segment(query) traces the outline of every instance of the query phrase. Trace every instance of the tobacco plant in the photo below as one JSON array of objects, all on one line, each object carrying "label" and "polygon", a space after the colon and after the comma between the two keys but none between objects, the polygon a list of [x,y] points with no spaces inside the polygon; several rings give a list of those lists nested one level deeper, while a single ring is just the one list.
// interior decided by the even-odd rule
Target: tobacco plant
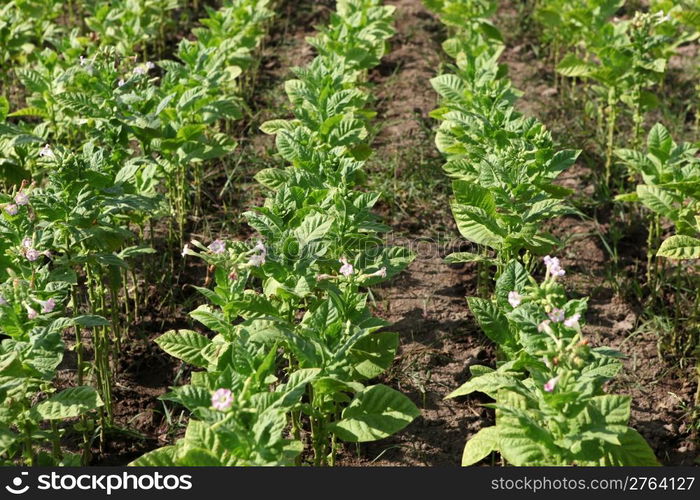
[{"label": "tobacco plant", "polygon": [[470,367],[472,378],[447,397],[458,397],[481,391],[496,401],[485,406],[496,409],[496,425],[482,429],[468,441],[463,454],[462,465],[470,465],[480,461],[495,450],[509,463],[517,466],[631,466],[659,465],[652,451],[640,433],[628,426],[631,397],[606,394],[602,386],[620,370],[620,353],[608,348],[593,348],[581,328],[586,308],[586,299],[567,300],[564,290],[557,278],[564,274],[558,259],[546,257],[547,272],[543,281],[538,284],[517,261],[512,261],[496,283],[495,297],[491,300],[469,298],[470,308],[487,336],[498,344],[505,359],[494,369],[479,365]]},{"label": "tobacco plant", "polygon": [[519,93],[513,89],[506,76],[506,68],[497,62],[503,48],[499,38],[489,29],[484,36],[483,22],[479,19],[465,22],[464,35],[459,31],[457,36],[445,43],[445,48],[456,62],[449,72],[434,78],[431,83],[441,97],[440,107],[431,114],[442,122],[436,136],[437,148],[448,158],[444,168],[453,181],[454,199],[451,206],[460,233],[471,242],[492,249],[493,254],[461,252],[448,257],[449,262],[478,261],[497,266],[497,276],[501,273],[506,263],[515,257],[530,263],[532,255],[545,255],[557,244],[557,239],[542,230],[542,222],[571,211],[562,200],[569,191],[552,183],[559,174],[574,163],[578,155],[576,151],[556,151],[550,134],[541,123],[516,111],[514,105]]},{"label": "tobacco plant", "polygon": [[[648,234],[647,241],[647,284],[658,297],[660,287],[667,281],[673,297],[674,333],[669,343],[671,348],[681,353],[688,353],[697,344],[697,330],[700,323],[700,293],[694,283],[693,263],[700,255],[700,163],[697,146],[689,143],[676,144],[667,129],[661,124],[656,124],[649,132],[646,152],[625,149],[619,150],[615,153],[644,183],[637,185],[635,192],[618,196],[617,200],[640,203],[645,207]],[[690,289],[695,291],[694,298],[691,292],[692,312],[684,315],[681,307],[684,288],[683,267],[689,268]],[[660,257],[673,260],[688,261],[675,263],[675,271],[668,281],[662,278],[661,266],[664,261]],[[674,234],[661,241],[667,221],[672,224]],[[676,331],[681,328],[690,332],[689,337],[678,337]]]},{"label": "tobacco plant", "polygon": [[640,138],[645,113],[659,105],[654,89],[662,82],[668,61],[678,45],[684,42],[684,38],[676,39],[668,35],[673,18],[661,11],[654,14],[636,12],[634,19],[610,21],[584,39],[585,51],[581,56],[571,53],[567,54],[557,66],[557,71],[564,76],[580,78],[593,81],[594,85],[590,89],[599,104],[600,116],[604,116],[606,132],[605,145],[605,186],[610,184],[612,173],[612,165],[616,132],[621,114],[620,103],[624,103],[631,110],[633,127],[631,144],[636,146]]},{"label": "tobacco plant", "polygon": [[[192,384],[202,397],[195,405],[185,398],[189,386],[174,389],[166,398],[183,404],[193,412],[185,439],[137,460],[134,465],[147,465],[161,460],[181,465],[193,448],[202,447],[202,429],[208,429],[207,440],[227,441],[237,431],[245,443],[228,455],[219,447],[213,454],[219,464],[299,463],[303,444],[310,445],[315,465],[334,465],[339,440],[361,442],[384,438],[408,425],[420,412],[407,397],[384,385],[371,383],[393,360],[398,343],[397,334],[379,330],[387,324],[371,315],[363,289],[398,274],[414,257],[407,249],[384,246],[379,235],[388,230],[370,210],[379,196],[355,189],[362,176],[363,161],[370,153],[366,120],[374,114],[365,108],[370,96],[362,88],[365,73],[384,52],[386,41],[393,33],[390,25],[393,9],[373,0],[341,0],[326,30],[311,40],[320,53],[306,68],[295,68],[296,78],[287,82],[286,89],[295,118],[273,120],[262,125],[264,132],[275,134],[279,154],[291,164],[287,167],[261,170],[255,178],[270,191],[264,205],[244,214],[262,238],[254,245],[217,239],[207,246],[195,240],[184,248],[183,254],[202,257],[214,272],[215,289],[197,288],[211,302],[192,312],[191,316],[217,335],[212,339],[193,331],[171,331],[158,338],[159,345],[171,354],[206,370],[193,376]],[[232,374],[227,378],[216,378],[222,369]]]},{"label": "tobacco plant", "polygon": [[[563,199],[569,192],[551,182],[577,159],[578,151],[555,151],[551,136],[537,120],[520,115],[513,106],[517,96],[506,76],[507,68],[497,62],[502,50],[501,36],[483,28],[479,13],[459,8],[467,2],[430,2],[446,23],[459,26],[454,37],[443,45],[456,62],[451,72],[435,78],[432,83],[441,97],[441,106],[432,115],[442,121],[435,142],[448,160],[444,168],[453,179],[453,213],[461,234],[474,243],[492,248],[494,256],[462,252],[448,256],[448,262],[475,261],[497,266],[494,299],[468,297],[469,307],[486,335],[499,346],[497,369],[480,366],[471,367],[473,378],[447,397],[457,397],[481,391],[495,399],[496,426],[484,428],[466,444],[462,465],[472,465],[497,450],[512,465],[656,465],[655,457],[642,437],[628,426],[630,398],[603,394],[603,384],[619,370],[618,353],[605,348],[591,348],[580,327],[586,307],[586,299],[568,301],[557,278],[565,274],[558,259],[546,256],[547,273],[541,285],[531,278],[525,266],[535,270],[535,255],[548,254],[558,241],[541,230],[545,222],[570,210]],[[460,24],[449,17],[454,11],[466,16]],[[481,295],[490,294],[482,279]]]},{"label": "tobacco plant", "polygon": [[[84,328],[107,324],[103,318],[87,315],[69,315],[66,306],[69,301],[72,287],[76,284],[76,274],[54,251],[52,233],[35,214],[34,199],[43,194],[25,185],[20,190],[0,196],[0,232],[3,236],[0,278],[0,330],[4,335],[0,348],[0,462],[8,464],[18,461],[27,465],[79,465],[87,460],[95,426],[89,415],[91,411],[102,407],[103,403],[97,392],[91,387],[81,385],[58,391],[51,385],[65,350],[62,333],[70,328],[77,332]],[[60,426],[63,421],[81,416],[81,423],[76,427],[84,433],[84,447],[82,456],[66,452],[61,448],[61,437],[70,430]]]}]

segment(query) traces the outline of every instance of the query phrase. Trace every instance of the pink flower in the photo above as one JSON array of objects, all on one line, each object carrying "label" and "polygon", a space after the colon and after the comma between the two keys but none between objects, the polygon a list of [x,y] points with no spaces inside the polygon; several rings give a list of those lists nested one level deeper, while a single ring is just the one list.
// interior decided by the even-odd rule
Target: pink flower
[{"label": "pink flower", "polygon": [[22,241],[22,247],[26,249],[32,248],[33,244],[33,242],[32,238],[28,237],[24,237]]},{"label": "pink flower", "polygon": [[564,321],[565,317],[565,312],[561,309],[556,308],[549,312],[548,315],[551,321],[556,323]]},{"label": "pink flower", "polygon": [[543,387],[545,391],[550,393],[553,392],[558,382],[559,378],[559,376],[552,378],[544,384],[544,387]]},{"label": "pink flower", "polygon": [[27,259],[31,262],[33,262],[37,260],[41,254],[40,252],[33,248],[31,248],[26,251],[25,255]]},{"label": "pink flower", "polygon": [[52,298],[47,299],[49,300],[43,301],[38,301],[38,302],[42,307],[42,313],[51,313],[54,309],[56,304],[54,299]]},{"label": "pink flower", "polygon": [[350,264],[348,263],[347,258],[343,257],[338,261],[343,264],[340,269],[339,272],[345,276],[347,277],[353,274],[354,272],[354,267]]},{"label": "pink flower", "polygon": [[547,330],[551,330],[550,325],[551,321],[548,319],[543,321],[539,324],[537,328],[538,332],[544,332]]},{"label": "pink flower", "polygon": [[23,206],[28,204],[29,203],[29,199],[28,195],[21,191],[16,194],[16,195],[14,199],[15,203],[20,206]]},{"label": "pink flower", "polygon": [[0,306],[4,306],[8,305],[8,302],[4,297],[0,296]]},{"label": "pink flower", "polygon": [[37,311],[30,307],[31,306],[26,305],[27,314],[29,319],[34,319],[39,316],[38,315]]},{"label": "pink flower", "polygon": [[574,328],[578,327],[579,323],[580,315],[579,313],[576,313],[564,321],[564,325],[569,328]]},{"label": "pink flower", "polygon": [[221,254],[225,253],[226,249],[226,243],[219,239],[217,239],[211,243],[208,247],[208,248],[212,253],[217,254]]},{"label": "pink flower", "polygon": [[554,278],[566,275],[565,274],[565,270],[561,267],[559,259],[556,257],[551,257],[548,255],[543,259],[547,269],[548,274]]},{"label": "pink flower", "polygon": [[516,291],[511,291],[508,295],[508,301],[510,305],[514,308],[518,307],[521,303],[522,299],[522,296]]},{"label": "pink flower", "polygon": [[19,209],[17,205],[15,204],[10,204],[6,205],[5,210],[9,215],[13,216],[17,215]]},{"label": "pink flower", "polygon": [[220,411],[226,411],[232,406],[233,402],[233,396],[231,391],[227,389],[221,388],[214,392],[211,398],[212,407]]}]

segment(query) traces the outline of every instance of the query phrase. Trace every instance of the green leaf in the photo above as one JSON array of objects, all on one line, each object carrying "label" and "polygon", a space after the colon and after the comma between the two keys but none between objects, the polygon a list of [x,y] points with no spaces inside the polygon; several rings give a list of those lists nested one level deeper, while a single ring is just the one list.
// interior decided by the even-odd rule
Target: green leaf
[{"label": "green leaf", "polygon": [[665,239],[657,252],[657,256],[665,257],[675,259],[696,259],[700,258],[700,239],[683,235],[675,235]]},{"label": "green leaf", "polygon": [[268,168],[259,171],[255,176],[255,180],[264,186],[274,190],[278,189],[288,182],[289,178],[289,174],[285,170],[274,168]]},{"label": "green leaf", "polygon": [[95,389],[87,386],[78,387],[66,389],[52,396],[48,399],[38,404],[30,410],[33,417],[38,419],[47,420],[62,420],[76,417],[104,405]]},{"label": "green leaf", "polygon": [[473,378],[448,395],[445,399],[468,395],[474,392],[480,392],[486,394],[495,399],[498,391],[502,389],[507,388],[515,392],[521,392],[524,390],[516,379],[498,372],[489,372]]},{"label": "green leaf", "polygon": [[513,345],[514,341],[510,329],[508,320],[496,304],[490,301],[475,297],[468,297],[467,299],[470,310],[475,317],[479,325],[487,336],[494,342],[500,345]]},{"label": "green leaf", "polygon": [[399,339],[398,334],[393,332],[376,332],[357,342],[350,351],[350,358],[355,371],[362,377],[366,379],[371,379],[378,376],[390,367],[393,362],[398,347]]},{"label": "green leaf", "polygon": [[496,282],[495,293],[497,297],[499,305],[504,306],[508,303],[508,294],[512,291],[522,292],[529,283],[529,275],[522,264],[516,260],[511,260],[506,266],[503,272]]},{"label": "green leaf", "polygon": [[494,197],[491,191],[474,183],[458,179],[452,182],[453,191],[457,202],[462,205],[467,205],[480,208],[487,214],[491,216],[495,215],[496,211],[496,205]]},{"label": "green leaf", "polygon": [[219,333],[224,334],[228,339],[234,330],[234,326],[226,322],[222,313],[215,311],[208,305],[202,305],[189,313],[191,317],[213,331]]},{"label": "green leaf", "polygon": [[101,316],[93,315],[82,315],[73,318],[72,321],[75,325],[84,327],[89,328],[101,326],[109,326],[110,322],[105,318]]},{"label": "green leaf", "polygon": [[462,466],[468,466],[478,462],[485,458],[492,452],[498,449],[498,428],[494,426],[483,428],[468,440],[464,449],[462,457]]},{"label": "green leaf", "polygon": [[564,76],[573,77],[586,77],[593,73],[594,67],[590,64],[580,59],[573,54],[569,53],[564,57],[556,67],[556,71]]},{"label": "green leaf", "polygon": [[656,186],[646,185],[639,185],[637,188],[637,194],[641,202],[647,207],[656,213],[663,216],[673,219],[673,215],[675,211],[675,201],[672,195],[667,191]]},{"label": "green leaf", "polygon": [[177,448],[176,446],[167,446],[148,452],[127,465],[129,466],[148,467],[170,467],[178,465],[175,460]]},{"label": "green leaf", "polygon": [[376,385],[365,388],[362,392],[356,394],[349,406],[344,409],[341,420],[329,427],[340,438],[348,442],[366,442],[385,438],[399,431],[421,414],[413,402],[404,395],[395,390],[383,385]]},{"label": "green leaf", "polygon": [[301,224],[295,231],[295,234],[302,248],[311,243],[323,239],[330,229],[333,223],[333,218],[327,215],[323,215],[318,213],[315,213],[306,217]]},{"label": "green leaf", "polygon": [[453,202],[452,209],[459,230],[462,235],[469,240],[476,243],[488,246],[495,249],[499,249],[503,241],[502,231],[490,215],[482,209],[473,206],[463,205]]},{"label": "green leaf", "polygon": [[455,252],[445,257],[444,261],[449,264],[461,263],[478,262],[487,262],[495,265],[495,261],[493,258],[469,252]]},{"label": "green leaf", "polygon": [[189,330],[179,330],[177,331],[170,331],[157,338],[156,342],[164,351],[173,356],[197,367],[206,367],[208,362],[205,356],[205,349],[212,343],[208,338],[196,332]]},{"label": "green leaf", "polygon": [[600,465],[609,466],[656,466],[660,465],[652,449],[643,437],[634,429],[628,428],[627,432],[619,437],[620,442],[619,446],[613,445],[609,443],[604,444],[605,455]]}]

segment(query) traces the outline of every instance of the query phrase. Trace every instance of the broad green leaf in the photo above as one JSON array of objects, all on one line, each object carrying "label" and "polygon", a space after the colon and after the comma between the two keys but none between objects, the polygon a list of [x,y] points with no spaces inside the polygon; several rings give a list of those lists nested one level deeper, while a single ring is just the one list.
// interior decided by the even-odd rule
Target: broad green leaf
[{"label": "broad green leaf", "polygon": [[656,466],[660,465],[652,449],[646,441],[636,430],[629,428],[626,433],[620,436],[620,446],[607,443],[604,446],[604,456],[601,460],[600,465],[607,466]]},{"label": "broad green leaf", "polygon": [[564,76],[573,77],[586,77],[591,75],[594,69],[590,64],[580,59],[573,54],[569,53],[564,57],[556,67],[556,71]]},{"label": "broad green leaf", "polygon": [[350,351],[350,358],[354,369],[359,375],[365,379],[371,379],[378,376],[389,368],[394,360],[399,341],[398,334],[393,332],[375,332],[357,342]]},{"label": "broad green leaf", "polygon": [[667,191],[657,186],[645,185],[639,185],[637,188],[637,194],[640,201],[647,207],[656,213],[663,216],[673,219],[673,215],[675,211],[675,201],[673,196]]},{"label": "broad green leaf", "polygon": [[675,235],[664,240],[657,252],[657,256],[665,257],[675,259],[696,259],[700,258],[700,239],[689,236],[681,235]]},{"label": "broad green leaf", "polygon": [[189,330],[178,330],[176,331],[170,331],[157,338],[156,342],[164,351],[173,356],[197,367],[204,367],[209,364],[205,356],[205,349],[212,343],[208,338],[196,332]]},{"label": "broad green leaf", "polygon": [[476,297],[467,297],[470,310],[475,317],[479,325],[487,336],[494,342],[499,345],[514,345],[514,340],[512,336],[507,318],[495,303]]},{"label": "broad green leaf", "polygon": [[502,389],[508,389],[517,392],[521,392],[524,390],[518,381],[514,378],[498,372],[489,372],[472,378],[450,394],[446,396],[446,399],[467,395],[476,392],[481,392],[488,395],[497,400],[497,393]]},{"label": "broad green leaf", "polygon": [[229,340],[234,329],[233,325],[226,322],[222,313],[214,310],[209,305],[202,305],[190,313],[191,317],[213,331],[219,333],[224,334]]},{"label": "broad green leaf", "polygon": [[468,466],[480,461],[486,457],[492,452],[498,450],[498,429],[496,426],[486,427],[481,429],[467,441],[463,452],[461,466]]},{"label": "broad green leaf", "polygon": [[129,466],[144,467],[171,467],[179,465],[176,461],[177,446],[166,446],[161,448],[148,452],[137,459],[128,464]]},{"label": "broad green leaf", "polygon": [[344,409],[341,420],[330,426],[331,430],[346,442],[366,442],[385,438],[399,431],[421,414],[413,402],[404,395],[395,390],[383,385],[368,386],[364,391],[357,394],[349,406]]},{"label": "broad green leaf", "polygon": [[76,417],[96,408],[103,406],[103,402],[94,388],[86,386],[82,386],[66,389],[53,395],[48,399],[34,406],[30,411],[34,418],[45,420],[63,420]]}]

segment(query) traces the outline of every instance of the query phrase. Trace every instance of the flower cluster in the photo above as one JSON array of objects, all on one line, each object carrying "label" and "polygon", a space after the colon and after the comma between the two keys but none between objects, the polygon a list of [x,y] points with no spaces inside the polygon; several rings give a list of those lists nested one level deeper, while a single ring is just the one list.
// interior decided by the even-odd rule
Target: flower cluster
[{"label": "flower cluster", "polygon": [[547,271],[547,276],[554,278],[564,276],[566,273],[564,269],[560,266],[560,260],[556,257],[551,257],[548,255],[543,258]]},{"label": "flower cluster", "polygon": [[259,241],[253,249],[253,255],[251,255],[249,261],[249,265],[255,267],[259,267],[265,264],[266,260],[267,252],[266,248],[262,242]]}]

